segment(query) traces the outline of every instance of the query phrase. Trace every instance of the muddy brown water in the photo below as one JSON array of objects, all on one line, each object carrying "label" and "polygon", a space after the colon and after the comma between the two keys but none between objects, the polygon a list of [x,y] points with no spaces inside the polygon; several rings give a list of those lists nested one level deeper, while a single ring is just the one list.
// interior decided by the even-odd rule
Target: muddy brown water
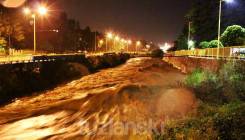
[{"label": "muddy brown water", "polygon": [[21,98],[10,104],[0,108],[0,134],[1,140],[23,139],[27,140],[32,139],[72,139],[118,140],[137,140],[152,139],[152,130],[156,128],[160,128],[164,127],[164,122],[169,119],[176,119],[184,116],[196,107],[196,101],[192,92],[187,89],[177,87],[178,83],[182,82],[186,76],[176,69],[159,59],[145,58],[135,58],[129,60],[127,63],[118,67],[104,70],[97,73],[86,76],[50,91],[48,91],[36,96]]}]

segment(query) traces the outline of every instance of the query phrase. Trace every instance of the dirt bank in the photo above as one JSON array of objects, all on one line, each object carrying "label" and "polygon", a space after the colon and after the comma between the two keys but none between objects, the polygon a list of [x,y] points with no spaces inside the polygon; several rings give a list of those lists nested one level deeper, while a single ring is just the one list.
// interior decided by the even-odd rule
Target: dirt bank
[{"label": "dirt bank", "polygon": [[117,139],[115,140],[124,139],[126,140],[131,139],[151,139],[151,135],[152,129],[163,127],[166,120],[182,117],[187,113],[193,110],[196,106],[196,101],[194,96],[189,90],[178,88],[179,83],[186,77],[176,69],[159,59],[143,58],[130,59],[126,64],[119,67],[105,70],[86,76],[78,80],[71,82],[66,85],[44,93],[38,96],[28,97],[20,99],[15,102],[0,109],[0,135],[1,139],[13,139],[17,138],[22,139],[96,139],[100,140]]}]

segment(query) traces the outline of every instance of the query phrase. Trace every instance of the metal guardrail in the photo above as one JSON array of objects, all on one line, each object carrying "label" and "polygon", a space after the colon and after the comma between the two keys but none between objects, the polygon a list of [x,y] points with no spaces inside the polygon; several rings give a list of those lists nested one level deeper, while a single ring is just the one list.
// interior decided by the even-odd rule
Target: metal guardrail
[{"label": "metal guardrail", "polygon": [[[39,62],[56,61],[73,61],[82,59],[86,57],[93,56],[110,55],[121,53],[123,52],[105,52],[103,53],[76,53],[58,54],[53,54],[55,53],[47,54],[43,54],[33,55],[29,54],[15,55],[10,55],[0,56],[0,65],[5,64],[13,64],[26,63]],[[130,52],[129,55],[144,55],[147,53],[139,52]]]},{"label": "metal guardrail", "polygon": [[0,64],[3,63],[21,62],[30,61],[33,59],[33,56],[29,55],[17,55],[15,56],[0,56]]},{"label": "metal guardrail", "polygon": [[189,56],[206,57],[212,57],[229,58],[245,58],[245,46],[237,46],[233,47],[230,47],[216,48],[198,49],[192,50],[182,50],[173,52],[169,52],[173,55],[176,56]]},{"label": "metal guardrail", "polygon": [[0,65],[3,64],[12,64],[23,63],[38,62],[53,61],[57,61],[61,60],[62,61],[69,60],[73,60],[77,58],[85,57],[85,54],[81,53],[75,53],[73,54],[54,54],[38,55],[16,55],[4,56],[0,56]]}]

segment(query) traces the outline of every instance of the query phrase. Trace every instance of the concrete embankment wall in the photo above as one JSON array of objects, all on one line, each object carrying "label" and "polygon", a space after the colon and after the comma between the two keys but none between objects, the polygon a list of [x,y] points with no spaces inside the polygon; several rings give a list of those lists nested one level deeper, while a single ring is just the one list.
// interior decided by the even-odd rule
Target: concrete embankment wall
[{"label": "concrete embankment wall", "polygon": [[117,66],[127,61],[131,56],[128,54],[107,54],[99,56],[94,56],[82,57],[75,59],[72,61],[61,61],[47,62],[29,63],[5,65],[0,65],[0,104],[6,103],[18,97],[31,95],[38,92],[46,90],[51,89],[59,85],[81,77],[97,71],[104,68],[108,68]]},{"label": "concrete embankment wall", "polygon": [[202,69],[210,71],[217,72],[225,63],[230,62],[234,62],[234,63],[239,61],[240,63],[244,63],[244,67],[245,65],[245,61],[241,60],[230,60],[218,59],[204,58],[186,57],[164,57],[163,60],[171,64],[175,67],[179,69],[183,72],[186,73],[190,73],[196,69]]}]

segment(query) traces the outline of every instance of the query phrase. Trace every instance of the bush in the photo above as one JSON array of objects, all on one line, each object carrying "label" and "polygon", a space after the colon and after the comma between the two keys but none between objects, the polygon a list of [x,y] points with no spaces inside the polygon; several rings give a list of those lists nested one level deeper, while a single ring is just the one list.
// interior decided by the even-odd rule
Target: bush
[{"label": "bush", "polygon": [[152,51],[151,52],[151,56],[155,58],[162,58],[164,54],[164,52],[160,49],[156,49]]},{"label": "bush", "polygon": [[220,82],[221,82],[223,87],[223,91],[226,95],[228,97],[231,99],[232,98],[237,98],[240,100],[245,101],[245,69],[244,65],[245,63],[242,61],[238,61],[236,62],[232,62],[226,63],[223,67],[219,72]]},{"label": "bush", "polygon": [[204,41],[200,43],[199,46],[199,47],[203,49],[208,48],[209,48],[209,42],[205,41]]},{"label": "bush", "polygon": [[197,69],[199,70],[195,70],[194,72],[187,76],[185,83],[187,87],[193,89],[196,94],[196,97],[206,102],[213,103],[223,103],[223,99],[224,100],[222,96],[223,96],[221,90],[222,92],[222,87],[217,74],[209,72],[210,71],[201,70]]},{"label": "bush", "polygon": [[245,104],[240,102],[234,102],[217,107],[215,106],[211,106],[207,104],[201,104],[198,109],[197,116],[195,117],[190,117],[185,120],[173,121],[168,122],[165,126],[164,132],[160,134],[155,133],[152,137],[156,140],[177,139],[187,139],[185,140],[191,139],[195,140],[204,139],[210,139],[215,140],[213,139],[232,140],[242,140],[245,138],[245,134],[243,130],[245,127],[245,118],[242,116],[245,112]]},{"label": "bush", "polygon": [[186,84],[191,87],[199,87],[205,79],[204,80],[205,76],[205,75],[203,71],[199,69],[198,69],[194,71],[186,78]]},{"label": "bush", "polygon": [[232,25],[234,26],[229,26],[222,35],[221,38],[222,43],[226,46],[239,46],[244,45],[245,41],[244,43],[245,39],[245,28],[242,27],[238,25]]},{"label": "bush", "polygon": [[244,62],[239,61],[237,62],[231,62],[227,63],[216,73],[209,72],[204,70],[196,69],[192,74],[188,75],[185,84],[189,87],[193,89],[196,96],[200,99],[198,108],[196,112],[192,114],[187,118],[180,120],[170,121],[165,124],[164,128],[164,132],[159,133],[153,132],[153,139],[157,140],[176,139],[194,139],[192,140],[207,139],[237,140],[241,140],[245,139],[245,134],[244,130],[245,126],[245,120],[244,116],[245,112],[245,105],[244,101],[245,97],[245,71]]},{"label": "bush", "polygon": [[192,88],[195,92],[197,97],[203,101],[206,102],[214,104],[220,104],[227,103],[231,101],[238,100],[244,101],[245,99],[245,71],[244,62],[240,61],[241,62],[230,62],[223,65],[219,72],[215,73],[203,70],[195,70],[194,72],[187,76],[185,83],[187,87]]},{"label": "bush", "polygon": [[[208,48],[217,48],[218,46],[218,40],[213,40],[209,42]],[[222,43],[220,41],[220,47],[223,47]]]}]

